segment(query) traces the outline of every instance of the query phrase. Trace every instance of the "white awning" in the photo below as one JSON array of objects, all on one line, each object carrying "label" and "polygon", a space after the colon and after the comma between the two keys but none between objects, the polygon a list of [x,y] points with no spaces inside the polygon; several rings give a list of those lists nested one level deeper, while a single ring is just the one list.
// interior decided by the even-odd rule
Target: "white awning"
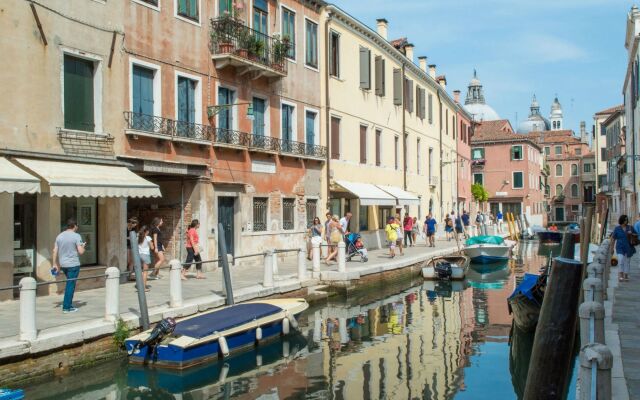
[{"label": "white awning", "polygon": [[360,199],[360,205],[370,206],[368,205],[392,206],[396,206],[396,199],[388,193],[384,191],[372,184],[343,181],[336,181],[337,184]]},{"label": "white awning", "polygon": [[401,206],[410,205],[420,205],[420,199],[415,195],[397,187],[391,186],[376,185],[376,186],[392,196],[397,199],[397,205]]},{"label": "white awning", "polygon": [[43,179],[49,186],[50,195],[56,197],[162,197],[158,185],[147,181],[129,170],[125,167],[117,166],[89,164],[42,160],[22,159],[15,160],[28,170]]},{"label": "white awning", "polygon": [[5,158],[0,156],[0,193],[27,193],[31,194],[40,192],[40,179],[31,175],[15,165]]}]

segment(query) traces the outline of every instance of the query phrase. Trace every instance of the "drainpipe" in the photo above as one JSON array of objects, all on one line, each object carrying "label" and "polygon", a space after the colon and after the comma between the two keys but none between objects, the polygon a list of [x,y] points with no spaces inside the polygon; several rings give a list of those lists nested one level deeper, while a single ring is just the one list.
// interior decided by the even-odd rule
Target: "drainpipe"
[{"label": "drainpipe", "polygon": [[406,106],[405,102],[407,94],[405,84],[406,65],[403,61],[402,66],[402,97],[403,101],[402,108],[402,128],[403,150],[403,189],[407,191],[407,159],[406,126]]},{"label": "drainpipe", "polygon": [[181,179],[181,189],[180,212],[180,239],[179,254],[179,258],[182,263],[183,248],[182,243],[186,242],[185,241],[184,234],[184,179],[185,178]]},{"label": "drainpipe", "polygon": [[331,177],[330,170],[331,148],[331,136],[330,113],[330,108],[329,83],[330,79],[329,56],[329,36],[329,24],[331,20],[332,13],[329,11],[327,14],[327,18],[325,22],[325,97],[325,114],[326,112],[325,120],[327,136],[326,169],[326,206],[328,211],[330,208],[330,181]]},{"label": "drainpipe", "polygon": [[442,101],[439,88],[437,91],[438,100],[439,108],[439,121],[438,125],[439,129],[439,139],[440,161],[440,165],[439,169],[440,175],[440,209],[440,220],[444,220],[443,205],[443,155],[442,132]]}]

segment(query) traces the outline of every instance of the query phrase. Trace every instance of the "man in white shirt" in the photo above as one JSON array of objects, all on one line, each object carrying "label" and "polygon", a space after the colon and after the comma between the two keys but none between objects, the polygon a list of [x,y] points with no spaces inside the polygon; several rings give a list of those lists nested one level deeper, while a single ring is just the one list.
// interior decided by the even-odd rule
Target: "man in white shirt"
[{"label": "man in white shirt", "polygon": [[352,216],[352,214],[351,212],[347,212],[344,217],[339,220],[339,222],[341,226],[343,235],[346,235],[348,232],[349,222]]}]

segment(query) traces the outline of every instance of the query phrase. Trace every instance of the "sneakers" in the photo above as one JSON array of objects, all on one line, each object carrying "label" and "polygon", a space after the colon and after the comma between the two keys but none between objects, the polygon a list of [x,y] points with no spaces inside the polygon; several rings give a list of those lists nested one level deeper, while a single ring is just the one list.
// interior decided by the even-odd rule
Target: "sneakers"
[{"label": "sneakers", "polygon": [[78,309],[74,307],[72,307],[69,309],[63,310],[63,313],[66,314],[70,313],[74,313],[78,311]]}]

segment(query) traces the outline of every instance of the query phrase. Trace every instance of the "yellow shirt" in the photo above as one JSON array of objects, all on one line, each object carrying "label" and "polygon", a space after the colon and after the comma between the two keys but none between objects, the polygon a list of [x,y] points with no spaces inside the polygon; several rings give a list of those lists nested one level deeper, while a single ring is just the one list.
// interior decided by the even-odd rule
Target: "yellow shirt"
[{"label": "yellow shirt", "polygon": [[397,239],[397,230],[399,227],[399,225],[395,223],[391,223],[393,224],[387,224],[385,228],[385,231],[387,236],[387,240],[391,242],[395,242]]}]

